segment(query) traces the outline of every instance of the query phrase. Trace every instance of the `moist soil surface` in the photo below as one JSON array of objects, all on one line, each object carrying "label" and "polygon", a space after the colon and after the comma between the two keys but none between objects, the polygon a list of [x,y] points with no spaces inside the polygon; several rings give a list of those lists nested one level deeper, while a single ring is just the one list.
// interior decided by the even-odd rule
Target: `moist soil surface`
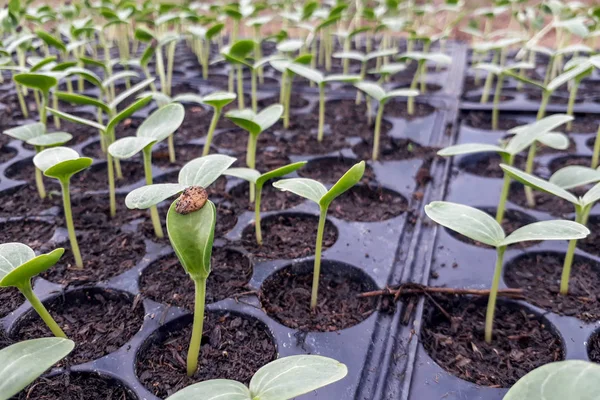
[{"label": "moist soil surface", "polygon": [[447,296],[436,296],[426,300],[421,338],[421,342],[429,355],[439,365],[453,375],[482,386],[506,388],[512,386],[518,379],[539,366],[564,359],[564,352],[560,338],[541,320],[528,310],[512,304],[499,301],[496,307],[492,344],[487,344],[484,339],[486,300],[467,297]]},{"label": "moist soil surface", "polygon": [[591,163],[592,157],[586,156],[562,156],[554,159],[550,161],[548,168],[550,169],[551,173],[553,173],[567,166],[573,165],[578,166],[590,167]]},{"label": "moist soil surface", "polygon": [[[172,254],[153,263],[144,272],[140,279],[141,292],[144,296],[161,303],[193,310],[194,304],[194,284],[185,271],[176,256]],[[212,255],[211,271],[207,283],[206,304],[212,303],[247,291],[246,285],[250,279],[253,269],[250,260],[240,252],[224,248],[215,248]]]},{"label": "moist soil surface", "polygon": [[[435,149],[423,146],[409,139],[403,138],[396,138],[388,136],[381,136],[380,141],[379,156],[378,161],[386,161],[403,160],[417,158],[425,158],[435,153]],[[352,148],[358,159],[368,160],[372,158],[373,144],[373,138],[362,140]]]},{"label": "moist soil surface", "polygon": [[0,224],[0,243],[19,242],[27,245],[36,251],[47,250],[48,243],[54,234],[55,230],[55,226],[46,222],[29,219],[23,220],[7,221]]},{"label": "moist soil surface", "polygon": [[576,317],[587,322],[593,322],[600,319],[600,299],[597,293],[597,288],[600,283],[600,264],[588,258],[575,255],[573,263],[569,283],[569,294],[565,296],[559,294],[561,277],[564,261],[564,253],[544,252],[526,253],[505,265],[505,282],[510,287],[523,289],[527,302],[558,314]]},{"label": "moist soil surface", "polygon": [[[71,177],[71,187],[79,192],[98,191],[109,191],[107,164],[105,161],[101,163],[94,165],[88,169]],[[115,186],[118,188],[127,186],[137,182],[144,178],[143,167],[141,163],[120,160],[120,164],[123,177],[120,179],[116,177],[116,169],[115,172]]]},{"label": "moist soil surface", "polygon": [[[547,212],[553,215],[560,216],[570,214],[574,212],[574,205],[569,202],[551,194],[546,193],[539,191],[533,190],[533,194],[535,199],[536,204],[534,208],[535,210]],[[527,202],[525,195],[524,185],[512,182],[510,189],[508,200],[513,203],[525,208],[532,209]]]},{"label": "moist soil surface", "polygon": [[19,291],[19,290],[13,287],[2,287],[0,290],[0,318],[2,318],[9,314],[21,305],[25,300],[23,296]]},{"label": "moist soil surface", "polygon": [[[272,184],[275,181],[269,181],[263,186],[261,194],[261,211],[263,212],[283,210],[292,208],[303,202],[304,198],[294,194],[276,189]],[[241,211],[254,211],[254,203],[249,203],[249,187],[248,183],[244,182],[233,187],[229,193],[231,202],[232,202],[235,208]]]},{"label": "moist soil surface", "polygon": [[[327,157],[315,159],[308,162],[307,164],[297,171],[299,176],[314,179],[323,183],[335,183],[353,166],[359,161],[355,159],[340,156],[338,157]],[[370,165],[366,164],[365,167],[365,171],[361,181],[365,183],[375,181],[376,177],[374,172]]]},{"label": "moist soil surface", "polygon": [[586,225],[591,232],[587,237],[579,241],[578,242],[578,248],[588,253],[596,256],[600,256],[600,216],[594,215],[590,216]]},{"label": "moist soil surface", "polygon": [[418,118],[422,118],[430,115],[434,113],[436,109],[433,106],[426,103],[414,102],[414,110],[413,114],[409,114],[407,107],[407,102],[393,101],[393,100],[385,105],[384,116],[390,117],[401,118],[410,121]]},{"label": "moist soil surface", "polygon": [[77,237],[84,265],[83,269],[77,269],[69,243],[64,243],[67,250],[58,264],[40,275],[50,281],[65,285],[77,285],[100,282],[109,279],[134,267],[145,254],[145,245],[143,239],[138,235],[124,231],[120,229],[107,226],[100,226],[95,229],[91,229],[77,232]]},{"label": "moist soil surface", "polygon": [[376,186],[360,185],[352,188],[337,198],[331,206],[329,212],[334,216],[338,218],[350,221],[373,222],[384,221],[398,216],[407,210],[408,202],[402,195],[390,190]]},{"label": "moist soil surface", "polygon": [[372,286],[365,280],[353,279],[346,276],[336,276],[324,272],[320,274],[318,303],[316,310],[311,310],[310,304],[313,274],[309,273],[297,273],[292,271],[287,267],[273,274],[263,283],[260,294],[261,303],[265,312],[285,326],[303,331],[314,331],[323,332],[336,331],[353,326],[363,321],[376,310],[376,300],[372,298],[357,298],[358,294],[372,290]]},{"label": "moist soil surface", "polygon": [[[501,225],[507,236],[511,233],[520,228],[531,223],[536,222],[536,219],[520,211],[507,209],[504,214],[504,218]],[[468,244],[491,249],[492,247],[486,244],[473,240],[453,231],[449,229],[445,228],[448,233],[456,239]],[[513,247],[523,249],[540,243],[540,241],[527,241],[514,244]],[[496,209],[488,208],[479,208],[483,211],[495,218],[496,214]]]},{"label": "moist soil surface", "polygon": [[[504,163],[504,162],[499,154],[495,153],[480,153],[482,154],[467,155],[458,162],[458,166],[465,171],[471,174],[485,177],[503,179],[504,173],[499,164]],[[527,160],[525,156],[517,155],[514,160],[513,166],[522,170],[525,170]]]},{"label": "moist soil surface", "polygon": [[[473,128],[485,130],[492,130],[492,112],[476,111],[471,111],[464,115],[463,119],[463,123]],[[498,129],[506,131],[518,126],[527,124],[526,123],[506,116],[501,113],[500,112],[498,122]]]},{"label": "moist soil surface", "polygon": [[590,338],[588,341],[588,356],[590,360],[590,361],[598,363],[600,362],[600,336],[599,332],[595,332]]},{"label": "moist soil surface", "polygon": [[163,335],[159,335],[154,342],[140,352],[136,364],[136,373],[142,384],[155,395],[164,398],[191,384],[211,379],[231,379],[247,384],[258,369],[277,357],[277,350],[267,329],[260,321],[231,313],[220,313],[206,312],[204,320],[202,343],[197,372],[191,379],[186,372],[186,361],[192,327],[191,322],[172,325],[172,329],[163,331]]},{"label": "moist soil surface", "polygon": [[58,399],[65,400],[98,400],[103,399],[126,400],[135,400],[136,398],[125,389],[114,379],[102,377],[98,375],[92,374],[73,373],[69,374],[65,373],[50,377],[43,377],[38,379],[31,385],[12,399],[17,400],[54,400]]},{"label": "moist soil surface", "polygon": [[47,186],[47,195],[45,199],[41,199],[33,183],[27,183],[13,188],[4,190],[0,192],[0,217],[12,217],[16,215],[28,215],[33,216],[48,213],[48,209],[54,206],[62,207],[62,198],[60,188],[56,187],[56,190],[51,190]]},{"label": "moist soil surface", "polygon": [[[76,343],[76,347],[65,360],[60,362],[61,366],[79,364],[100,358],[119,349],[123,345],[129,341],[142,326],[145,312],[142,303],[139,299],[131,300],[121,293],[105,291],[94,289],[87,289],[76,292],[68,293],[64,296],[59,296],[45,303],[46,308],[68,337]],[[11,336],[19,340],[26,340],[44,337],[52,336],[50,330],[35,312],[30,311],[17,325]]]},{"label": "moist soil surface", "polygon": [[[261,227],[262,229],[263,243],[260,247],[256,242],[254,225],[247,226],[242,233],[242,242],[245,248],[255,256],[260,258],[275,259],[291,259],[309,256],[314,254],[318,223],[318,217],[306,214],[285,214],[270,216],[262,219]],[[336,242],[338,235],[337,228],[328,220],[325,225],[323,240],[323,249],[329,248]]]}]

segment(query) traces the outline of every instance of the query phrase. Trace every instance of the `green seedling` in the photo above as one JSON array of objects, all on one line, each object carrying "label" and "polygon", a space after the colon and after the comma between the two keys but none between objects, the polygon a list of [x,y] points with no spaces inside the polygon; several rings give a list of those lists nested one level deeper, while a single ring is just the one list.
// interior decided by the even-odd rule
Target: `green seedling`
[{"label": "green seedling", "polygon": [[[135,38],[141,42],[149,43],[141,57],[140,62],[141,66],[146,72],[146,76],[149,76],[147,67],[148,63],[154,55],[156,63],[156,71],[159,77],[162,93],[171,96],[172,80],[174,63],[175,49],[176,43],[180,40],[180,36],[172,32],[168,32],[162,35],[150,31],[144,28],[136,28],[135,33]],[[165,64],[163,52],[166,47],[167,64],[165,69]]]},{"label": "green seedling", "polygon": [[[593,71],[593,65],[589,65],[591,66],[585,71],[574,77],[571,86],[569,90],[569,99],[567,109],[567,115],[573,116],[575,103],[577,96],[578,91],[580,86],[583,79],[591,75]],[[582,57],[574,57],[565,64],[564,70],[567,71],[573,68],[575,68],[582,63],[590,61],[586,58]],[[572,130],[572,122],[567,123],[567,130],[570,131]],[[600,57],[597,57],[598,61],[600,66]]]},{"label": "green seedling", "polygon": [[[437,154],[444,157],[489,152],[495,152],[499,154],[505,164],[512,166],[517,155],[539,141],[552,147],[564,148],[568,147],[568,139],[563,135],[552,132],[552,130],[565,123],[573,119],[572,117],[560,114],[556,114],[531,124],[515,128],[508,132],[515,135],[506,142],[499,145],[495,145],[483,143],[469,143],[450,146],[439,151]],[[504,174],[502,190],[500,196],[496,216],[496,220],[499,224],[503,222],[506,203],[510,187],[511,179],[509,175]]]},{"label": "green seedling", "polygon": [[[32,145],[37,153],[48,147],[60,146],[71,140],[72,136],[71,134],[64,132],[45,133],[45,126],[40,122],[38,123],[28,124],[7,130],[3,132],[6,135],[22,141],[27,144]],[[41,172],[36,166],[35,171],[35,180],[38,193],[42,199],[46,197],[46,193]]]},{"label": "green seedling", "polygon": [[[308,54],[304,54],[292,59],[283,59],[275,57],[269,61],[270,64],[273,68],[281,73],[280,94],[280,103],[284,105],[283,125],[285,129],[288,129],[290,120],[291,98],[293,84],[293,80],[295,73],[288,68],[293,64],[297,64],[308,65],[311,61],[312,55]],[[300,42],[295,44],[300,45]]]},{"label": "green seedling", "polygon": [[[493,130],[498,130],[499,105],[502,91],[505,78],[508,71],[517,70],[515,69],[523,70],[535,68],[533,64],[522,62],[503,67],[498,65],[483,63],[477,64],[473,66],[474,69],[486,71],[489,75],[495,75],[497,79],[493,102],[492,125]],[[482,93],[482,101],[484,95]]]},{"label": "green seedling", "polygon": [[[586,225],[590,213],[593,206],[600,198],[600,184],[596,184],[582,196],[575,196],[565,189],[572,188],[600,181],[600,172],[589,168],[577,166],[571,166],[563,168],[552,175],[549,181],[537,177],[515,168],[501,164],[501,168],[510,176],[514,179],[536,190],[551,194],[569,202],[573,204],[575,209],[575,221],[580,223]],[[577,244],[577,240],[571,240],[565,257],[561,279],[560,292],[563,296],[568,294],[569,283],[574,255]]]},{"label": "green seedling", "polygon": [[[13,39],[9,42],[5,42],[6,46],[4,50],[12,63],[13,55],[16,55],[17,63],[15,66],[6,65],[1,68],[0,69],[13,71],[13,73],[18,72],[26,72],[26,52],[31,44],[32,40],[36,38],[36,35],[25,32],[15,35]],[[16,84],[16,92],[21,111],[24,117],[28,118],[29,112],[24,96],[27,95],[27,88]]]},{"label": "green seedling", "polygon": [[75,232],[71,208],[70,191],[70,180],[73,175],[84,170],[92,164],[93,160],[87,157],[80,157],[76,151],[66,147],[56,147],[44,150],[34,157],[33,161],[36,167],[43,172],[45,176],[57,179],[61,186],[64,212],[68,230],[71,246],[78,269],[84,268]]},{"label": "green seedling", "polygon": [[503,400],[518,400],[533,399],[556,400],[571,399],[576,400],[595,399],[600,391],[600,366],[592,362],[580,360],[568,360],[546,364],[533,370],[518,380],[503,398]]},{"label": "green seedling", "polygon": [[16,287],[30,303],[34,309],[56,337],[66,338],[66,335],[54,320],[45,307],[33,291],[31,282],[32,278],[54,266],[64,253],[64,248],[59,248],[49,253],[36,256],[34,251],[26,245],[21,243],[6,243],[0,245],[0,287]]},{"label": "green seedling", "polygon": [[188,32],[192,35],[193,40],[192,47],[198,58],[198,60],[202,67],[202,75],[204,79],[208,79],[209,66],[210,46],[211,41],[219,34],[224,27],[224,23],[217,23],[208,28],[201,26],[191,26],[187,27]]},{"label": "green seedling", "polygon": [[204,400],[224,398],[234,400],[289,400],[318,389],[343,379],[347,374],[347,366],[333,359],[315,355],[298,355],[286,357],[273,361],[262,367],[255,373],[250,382],[249,388],[240,382],[224,379],[209,380],[195,384],[183,389],[171,396],[166,400]]},{"label": "green seedling", "polygon": [[[427,61],[439,65],[449,65],[452,61],[451,57],[441,53],[413,52],[407,52],[399,56],[399,60],[404,61],[409,60],[413,60],[417,62],[417,70],[410,85],[410,90],[416,90],[420,79],[420,93],[426,93],[426,85]],[[408,112],[410,116],[414,113],[414,98],[410,97],[408,100]]]},{"label": "green seedling", "polygon": [[[255,42],[254,57],[255,60],[259,60],[263,59],[262,50],[262,44],[265,39],[261,34],[261,28],[266,24],[272,21],[274,17],[268,15],[264,15],[248,19],[244,24],[252,29],[253,33],[253,41]],[[253,73],[257,73],[261,84],[265,82],[264,81],[263,64],[257,67],[252,69]],[[255,111],[257,110],[253,108]]]},{"label": "green seedling", "polygon": [[[117,140],[108,147],[108,151],[115,159],[128,159],[142,151],[143,157],[144,169],[146,184],[150,186],[153,182],[152,169],[152,151],[155,145],[164,140],[174,133],[182,123],[184,119],[185,113],[184,107],[180,104],[176,103],[171,103],[160,108],[150,115],[139,127],[134,137],[127,137]],[[152,222],[155,234],[159,238],[164,237],[159,215],[156,206],[150,208]]]},{"label": "green seedling", "polygon": [[325,108],[325,88],[328,83],[339,82],[347,82],[354,83],[360,81],[361,77],[358,75],[333,75],[325,76],[319,71],[304,65],[292,63],[287,68],[296,74],[305,78],[318,85],[319,91],[319,110],[318,141],[322,142],[324,134]]},{"label": "green seedling", "polygon": [[[258,138],[260,134],[275,124],[281,117],[284,110],[283,106],[279,104],[275,104],[268,107],[263,110],[258,114],[248,109],[231,111],[226,113],[225,117],[231,120],[234,124],[247,131],[249,134],[247,149],[246,163],[249,168],[255,169],[256,165],[256,155]],[[254,195],[255,187],[251,183],[250,188],[250,202],[254,202]]]},{"label": "green seedling", "polygon": [[214,111],[205,142],[202,155],[205,156],[209,154],[213,136],[224,107],[236,99],[236,93],[224,92],[215,92],[205,96],[200,100],[205,104],[206,104],[212,107]]},{"label": "green seedling", "polygon": [[63,338],[42,338],[23,341],[0,350],[0,400],[8,400],[19,393],[56,363],[67,356],[74,348],[75,344],[73,341]]},{"label": "green seedling", "polygon": [[373,161],[377,161],[379,156],[381,123],[382,122],[385,104],[391,99],[395,97],[407,97],[409,100],[414,97],[419,95],[418,90],[406,89],[398,89],[387,92],[379,85],[373,82],[359,82],[354,84],[359,89],[363,91],[378,102],[378,109],[375,122],[372,158]]},{"label": "green seedling", "polygon": [[265,65],[275,60],[284,60],[285,58],[280,55],[274,55],[272,56],[264,57],[256,60],[253,64],[249,65],[251,72],[251,95],[252,111],[257,112],[258,107],[257,86],[257,82],[260,78],[263,82],[264,80],[262,73]]},{"label": "green seedling", "polygon": [[320,214],[317,235],[313,276],[311,299],[311,309],[315,309],[317,305],[321,262],[322,244],[328,209],[334,199],[346,192],[358,183],[362,178],[365,168],[365,162],[361,161],[352,167],[335,183],[331,189],[327,190],[323,184],[315,180],[304,178],[300,178],[284,179],[276,182],[272,185],[281,191],[288,191],[317,203],[320,209]]},{"label": "green seedling", "polygon": [[263,243],[261,227],[261,201],[262,189],[267,181],[287,175],[297,170],[306,164],[306,161],[302,161],[287,165],[268,172],[263,174],[254,169],[246,168],[231,168],[224,172],[224,175],[232,176],[246,180],[252,185],[255,185],[256,190],[254,203],[255,213],[255,234],[257,242],[260,246]]},{"label": "green seedling", "polygon": [[[61,118],[69,121],[86,125],[98,129],[106,139],[106,142],[110,144],[114,142],[115,134],[115,128],[119,123],[147,105],[152,99],[151,95],[138,100],[110,119],[106,125],[49,108],[48,110]],[[110,217],[116,216],[115,169],[114,171],[115,163],[111,154],[107,152],[107,170],[109,191]],[[95,99],[80,95],[72,95],[64,94],[69,96],[71,102],[78,103],[93,102]],[[96,101],[95,104],[101,108],[105,107],[104,103]],[[114,102],[122,101],[119,96]]]},{"label": "green seedling", "polygon": [[197,370],[202,334],[205,304],[206,282],[211,270],[211,258],[216,218],[216,210],[214,204],[209,200],[205,189],[227,170],[236,159],[228,156],[220,155],[210,155],[192,160],[181,169],[177,184],[159,184],[149,185],[136,189],[128,194],[125,201],[128,208],[133,209],[144,209],[154,206],[177,193],[184,192],[179,198],[172,203],[167,214],[167,229],[170,241],[177,256],[183,267],[195,284],[195,303],[193,329],[187,359],[187,373],[191,377]]},{"label": "green seedling", "polygon": [[590,232],[585,226],[573,221],[555,220],[536,222],[519,228],[507,236],[498,222],[486,213],[475,208],[450,202],[436,201],[425,206],[425,212],[432,220],[441,225],[474,240],[496,248],[497,256],[495,269],[487,307],[485,326],[485,342],[492,343],[493,325],[497,294],[502,274],[503,260],[507,246],[528,241],[551,240],[568,240],[585,238]]},{"label": "green seedling", "polygon": [[378,68],[372,69],[367,72],[370,74],[379,76],[378,84],[382,84],[393,76],[407,69],[407,63],[394,62],[396,63],[388,63],[383,65]]},{"label": "green seedling", "polygon": [[[243,66],[245,65],[250,67],[253,65],[245,59],[251,54],[255,47],[255,42],[251,40],[240,40],[233,43],[233,44],[222,49],[221,54],[224,58],[231,66],[230,73],[230,77],[232,77],[233,71],[237,70],[237,90],[238,106],[241,110],[245,108],[243,77]],[[232,87],[230,87],[228,91],[232,91]]]}]

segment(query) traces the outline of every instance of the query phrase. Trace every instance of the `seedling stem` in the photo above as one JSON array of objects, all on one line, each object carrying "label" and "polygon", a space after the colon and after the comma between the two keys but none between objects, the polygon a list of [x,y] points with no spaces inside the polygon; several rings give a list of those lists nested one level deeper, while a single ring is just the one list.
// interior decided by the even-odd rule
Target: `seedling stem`
[{"label": "seedling stem", "polygon": [[205,308],[206,278],[199,278],[194,279],[195,287],[195,304],[193,326],[192,335],[187,357],[187,373],[190,377],[194,375],[198,367],[198,361],[202,337],[204,317]]},{"label": "seedling stem", "polygon": [[[152,156],[152,146],[148,146],[143,149],[143,156],[145,179],[147,185],[153,185],[152,166],[151,162]],[[164,236],[157,207],[155,204],[154,206],[150,207],[151,219],[153,226],[155,234],[158,238],[163,238]],[[172,135],[169,136],[171,139]]]},{"label": "seedling stem", "polygon": [[50,329],[54,336],[58,337],[67,338],[66,334],[64,332],[58,325],[49,313],[43,304],[34,293],[32,288],[31,281],[27,280],[26,282],[18,286],[18,288],[41,318],[44,322]]},{"label": "seedling stem", "polygon": [[62,191],[64,213],[68,231],[71,247],[74,257],[76,265],[78,269],[83,269],[83,263],[80,251],[77,240],[73,221],[71,205],[70,192],[70,185],[69,178],[64,179],[60,179],[60,183]]},{"label": "seedling stem", "polygon": [[317,305],[320,273],[321,262],[322,244],[324,234],[324,230],[327,217],[328,204],[325,206],[320,206],[320,214],[317,234],[315,254],[315,258],[313,274],[313,278],[311,300],[311,309],[315,309]]}]

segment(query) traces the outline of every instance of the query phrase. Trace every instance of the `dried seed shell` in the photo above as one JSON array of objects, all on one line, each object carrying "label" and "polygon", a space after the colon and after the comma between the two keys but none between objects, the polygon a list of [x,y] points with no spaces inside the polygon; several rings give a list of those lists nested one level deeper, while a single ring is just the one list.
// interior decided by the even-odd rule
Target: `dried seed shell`
[{"label": "dried seed shell", "polygon": [[208,199],[208,194],[204,188],[199,186],[193,186],[185,189],[179,198],[175,208],[176,212],[183,215],[188,214],[192,212],[200,210],[205,204]]}]

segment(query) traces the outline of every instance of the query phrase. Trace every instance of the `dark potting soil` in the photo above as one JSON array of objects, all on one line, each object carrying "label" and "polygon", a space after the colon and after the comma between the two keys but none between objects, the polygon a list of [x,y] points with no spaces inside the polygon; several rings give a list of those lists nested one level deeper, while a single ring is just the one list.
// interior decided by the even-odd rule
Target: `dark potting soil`
[{"label": "dark potting soil", "polygon": [[591,114],[584,114],[582,115],[577,115],[576,119],[572,123],[572,129],[569,131],[567,131],[567,125],[563,125],[555,130],[567,133],[565,132],[570,132],[575,134],[580,133],[587,134],[591,133],[595,133],[599,130],[600,120],[597,115]]},{"label": "dark potting soil", "polygon": [[[0,164],[8,161],[14,157],[17,153],[17,151],[11,147],[5,146],[1,144],[0,145]],[[4,136],[6,135],[1,135]]]},{"label": "dark potting soil", "polygon": [[[459,160],[458,167],[471,174],[491,178],[496,178],[501,179],[505,175],[499,164],[505,163],[502,158],[498,153],[479,153],[481,154],[467,155]],[[527,158],[521,155],[516,155],[513,166],[522,170],[526,169]]]},{"label": "dark potting soil", "polygon": [[376,310],[376,300],[372,298],[358,298],[358,294],[372,290],[371,286],[365,281],[344,276],[336,276],[324,272],[320,274],[318,303],[316,310],[311,310],[310,304],[313,277],[312,273],[299,273],[292,271],[287,267],[276,272],[265,280],[261,288],[260,297],[262,306],[266,313],[284,325],[294,329],[305,331],[329,332],[348,328],[362,322]]},{"label": "dark potting soil", "polygon": [[[5,176],[10,179],[22,181],[31,182],[33,185],[35,181],[35,167],[33,163],[33,157],[20,160],[15,162],[6,168],[4,172]],[[59,190],[60,187],[57,180],[43,176],[43,180],[46,190],[46,191],[53,190]]]},{"label": "dark potting soil", "polygon": [[589,339],[587,345],[587,350],[589,359],[593,362],[598,363],[600,362],[600,334],[597,330]]},{"label": "dark potting soil", "polygon": [[[80,192],[97,191],[108,191],[109,186],[108,181],[107,163],[103,162],[92,166],[86,170],[73,176],[71,180],[71,184],[72,188]],[[115,187],[122,187],[130,185],[144,179],[143,164],[130,161],[120,161],[121,169],[123,177],[119,180],[116,176],[116,168],[115,171]]]},{"label": "dark potting soil", "polygon": [[[216,134],[213,140],[212,144],[217,147],[229,150],[233,153],[240,155],[246,153],[249,133],[240,129],[230,129]],[[264,132],[259,135],[257,146],[257,155],[269,147],[281,148],[280,140],[272,132]]]},{"label": "dark potting soil", "polygon": [[234,228],[237,223],[238,217],[235,209],[228,205],[221,203],[217,203],[216,206],[217,215],[217,219],[215,229],[215,237],[217,237],[225,235]]},{"label": "dark potting soil", "polygon": [[12,312],[22,304],[25,300],[23,296],[19,291],[19,290],[13,287],[2,287],[0,290],[0,318],[4,317]]},{"label": "dark potting soil", "polygon": [[132,233],[125,232],[120,229],[104,225],[106,226],[98,226],[94,229],[78,231],[77,237],[84,265],[83,269],[77,268],[68,242],[64,244],[67,250],[61,260],[53,267],[41,274],[44,278],[53,282],[65,285],[77,285],[100,282],[109,279],[134,267],[145,254],[145,244],[142,238]]},{"label": "dark potting soil", "polygon": [[[507,209],[504,214],[504,218],[501,225],[507,236],[511,233],[520,228],[531,223],[536,222],[536,219],[529,215],[520,211],[516,210]],[[475,241],[454,231],[445,228],[450,235],[459,240],[465,243],[485,248],[494,248],[484,243]],[[512,247],[521,248],[528,248],[541,242],[539,241],[525,241],[527,242],[522,242],[512,245]],[[479,208],[483,211],[495,218],[496,212],[496,208]]]},{"label": "dark potting soil", "polygon": [[[432,148],[423,146],[409,139],[403,138],[396,138],[382,135],[380,143],[379,156],[378,160],[383,161],[403,160],[417,158],[424,158],[432,154],[435,154],[436,150]],[[363,139],[357,144],[352,149],[359,159],[367,160],[372,158],[373,144],[373,138],[366,139],[368,140]]]},{"label": "dark potting soil", "polygon": [[320,143],[316,134],[311,134],[305,133],[303,134],[298,134],[288,139],[285,152],[292,155],[321,154],[327,154],[339,151],[347,147],[346,138],[342,136],[325,135]]},{"label": "dark potting soil", "polygon": [[54,190],[47,189],[47,195],[45,199],[41,199],[33,183],[27,183],[17,187],[5,190],[0,193],[0,216],[5,217],[12,217],[16,215],[27,215],[34,216],[46,213],[50,207],[57,206],[62,207],[62,198],[60,189]]},{"label": "dark potting soil", "polygon": [[[542,94],[541,90],[538,90],[531,88],[524,87],[524,92],[525,90],[527,100],[535,102],[541,102]],[[548,103],[553,104],[567,105],[569,102],[569,93],[564,92],[561,95],[557,94],[553,94],[550,98]],[[577,96],[574,103],[582,103],[584,100],[581,96]]]},{"label": "dark potting soil", "polygon": [[[272,150],[274,151],[264,150],[257,152],[255,161],[256,163],[255,167],[258,171],[265,172],[287,165],[291,163],[290,159],[279,149]],[[247,167],[246,158],[246,153],[240,153],[235,155],[237,159],[234,163],[232,167]]]},{"label": "dark potting soil", "polygon": [[[367,117],[367,111],[364,97],[360,105],[356,105],[354,100],[335,100],[326,102],[325,123],[329,130],[331,135],[336,138],[359,137],[366,139],[372,137],[374,133],[374,114],[371,122]],[[318,115],[319,109],[318,103],[309,115],[296,115],[292,122],[297,122],[306,126],[308,121],[312,119],[313,123],[309,126],[303,129],[297,129],[297,133],[305,135],[310,128],[314,129],[314,133],[318,133]],[[381,128],[381,135],[386,135],[392,128],[392,123],[385,119],[386,112],[382,121]]]},{"label": "dark potting soil", "polygon": [[[485,130],[492,130],[492,113],[483,111],[470,111],[464,115],[463,119],[463,123],[473,128]],[[512,118],[507,117],[501,113],[500,113],[498,121],[498,129],[506,131],[518,126],[527,124]]]},{"label": "dark potting soil", "polygon": [[[152,263],[144,272],[140,279],[141,292],[144,296],[160,303],[188,309],[193,311],[194,305],[194,284],[183,268],[175,255],[171,254]],[[252,265],[249,259],[240,252],[224,248],[214,248],[212,256],[212,269],[207,282],[206,304],[210,304],[247,291],[246,285],[252,274]]]},{"label": "dark potting soil", "polygon": [[[332,100],[326,101],[325,108],[325,112],[326,120],[339,121],[344,121],[348,120],[353,122],[364,120],[367,114],[367,106],[363,96],[361,103],[357,105],[354,99],[348,99]],[[310,114],[318,117],[318,103]]]},{"label": "dark potting soil", "polygon": [[164,169],[170,168],[181,167],[191,160],[202,156],[203,146],[192,144],[182,144],[176,143],[175,148],[176,160],[173,164],[170,160],[169,152],[167,143],[165,142],[159,147],[158,145],[152,154],[152,164]]},{"label": "dark potting soil", "polygon": [[277,350],[265,325],[259,321],[236,314],[207,312],[205,316],[202,342],[197,371],[193,377],[188,377],[186,371],[186,361],[192,327],[191,322],[178,324],[158,337],[139,353],[136,365],[136,374],[143,385],[155,395],[164,398],[191,384],[210,379],[231,379],[248,384],[251,378],[258,369],[276,358]]},{"label": "dark potting soil", "polygon": [[38,379],[18,395],[12,399],[17,400],[54,400],[58,399],[65,400],[98,400],[103,399],[126,400],[136,400],[134,396],[114,379],[93,374],[73,373],[65,373],[49,377],[42,377]]},{"label": "dark potting soil", "polygon": [[[310,161],[304,166],[298,170],[298,175],[302,177],[314,179],[324,183],[335,183],[354,165],[359,161],[352,158],[346,158],[341,155],[337,157],[327,157],[315,159]],[[366,164],[362,182],[366,183],[375,181],[376,177],[374,172],[370,165]]]},{"label": "dark potting soil", "polygon": [[[60,365],[75,365],[97,359],[115,351],[130,340],[133,335],[141,329],[145,313],[140,299],[131,299],[122,293],[92,289],[86,289],[58,296],[52,300],[45,302],[46,308],[68,337],[76,343],[75,349]],[[20,340],[25,340],[51,336],[50,330],[34,311],[30,311],[24,318],[18,322],[11,336]]]},{"label": "dark potting soil", "polygon": [[[275,181],[269,181],[262,187],[261,202],[261,210],[262,212],[283,210],[291,208],[303,202],[303,198],[294,194],[276,189],[272,184]],[[248,183],[244,182],[237,185],[229,192],[231,201],[236,209],[243,210],[254,211],[254,202],[250,203],[249,200],[249,187]]]},{"label": "dark potting soil", "polygon": [[138,128],[143,123],[144,119],[136,117],[131,117],[133,118],[128,118],[124,120],[115,127],[115,135],[117,139],[130,136],[135,136]]},{"label": "dark potting soil", "polygon": [[[285,214],[270,216],[262,219],[261,225],[263,238],[263,243],[260,247],[256,242],[254,225],[249,225],[242,231],[242,242],[245,248],[255,256],[260,258],[275,259],[291,259],[309,256],[314,254],[318,224],[318,217],[306,214]],[[326,221],[323,240],[323,249],[329,248],[336,242],[338,234],[337,230],[331,222]]]},{"label": "dark potting soil", "polygon": [[[299,109],[308,106],[309,101],[299,95],[292,93],[292,96],[290,98],[290,109]],[[262,100],[259,100],[258,103],[259,110],[274,104],[279,104],[279,98],[275,96],[271,96]]]},{"label": "dark potting soil", "polygon": [[588,156],[571,155],[567,156],[563,156],[552,159],[549,163],[548,167],[552,174],[559,170],[567,166],[573,166],[571,165],[589,167],[591,166],[592,157]]},{"label": "dark potting soil", "polygon": [[0,243],[19,242],[27,245],[36,251],[44,251],[48,250],[48,243],[54,234],[55,228],[53,225],[47,222],[30,219],[26,219],[22,220],[17,220],[7,221],[0,224]]},{"label": "dark potting soil", "polygon": [[511,386],[520,378],[532,370],[542,365],[564,359],[564,350],[559,336],[542,320],[534,314],[522,307],[501,301],[497,303],[494,323],[492,344],[487,344],[484,339],[486,299],[474,299],[469,297],[445,296],[435,296],[433,301],[427,298],[424,312],[422,333],[420,340],[428,354],[439,365],[453,375],[482,386],[507,388]]},{"label": "dark potting soil", "polygon": [[600,265],[591,259],[575,255],[573,263],[569,283],[569,293],[566,297],[559,293],[565,254],[552,252],[537,252],[533,253],[527,253],[506,264],[504,271],[505,282],[510,287],[523,289],[528,302],[544,309],[563,315],[574,316],[587,322],[593,322],[600,319],[600,299],[597,294],[597,288],[600,283]]},{"label": "dark potting soil", "polygon": [[[574,211],[574,206],[573,204],[554,195],[535,190],[533,192],[536,204],[533,209],[541,211],[547,212],[553,215],[560,216],[573,213]],[[513,182],[511,185],[508,199],[509,201],[522,207],[531,209],[526,199],[524,187],[522,184]]]},{"label": "dark potting soil", "polygon": [[590,216],[586,225],[591,232],[585,239],[578,241],[578,248],[585,251],[590,254],[600,256],[600,215],[593,215]]},{"label": "dark potting soil", "polygon": [[371,222],[375,222],[384,221],[399,216],[407,210],[408,202],[405,197],[391,190],[375,186],[359,185],[352,188],[337,198],[332,204],[329,210],[330,214],[338,218],[350,221]]},{"label": "dark potting soil", "polygon": [[384,116],[391,117],[401,118],[410,121],[415,119],[420,118],[426,117],[434,113],[436,109],[429,104],[415,101],[414,104],[414,110],[413,114],[408,114],[407,101],[396,101],[392,100],[385,105]]}]

